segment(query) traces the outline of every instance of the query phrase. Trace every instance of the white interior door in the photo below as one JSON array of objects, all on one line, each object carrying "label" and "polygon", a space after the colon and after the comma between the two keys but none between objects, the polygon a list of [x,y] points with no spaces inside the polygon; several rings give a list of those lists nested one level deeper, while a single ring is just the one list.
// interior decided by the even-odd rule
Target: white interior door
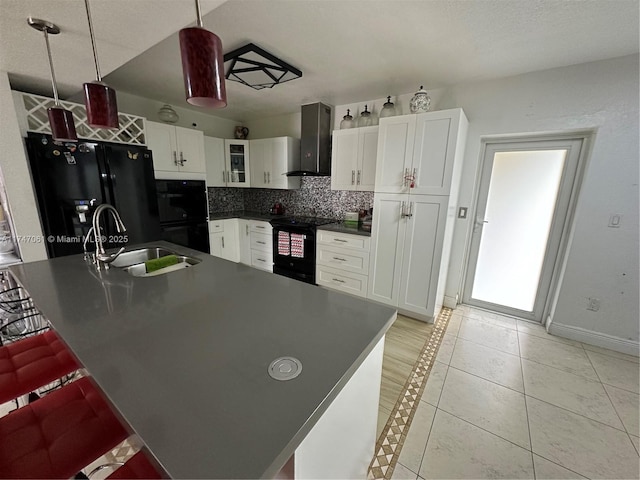
[{"label": "white interior door", "polygon": [[570,139],[487,144],[484,156],[463,298],[465,303],[524,318],[542,321],[550,290],[552,277],[559,251],[569,209],[583,139]]}]

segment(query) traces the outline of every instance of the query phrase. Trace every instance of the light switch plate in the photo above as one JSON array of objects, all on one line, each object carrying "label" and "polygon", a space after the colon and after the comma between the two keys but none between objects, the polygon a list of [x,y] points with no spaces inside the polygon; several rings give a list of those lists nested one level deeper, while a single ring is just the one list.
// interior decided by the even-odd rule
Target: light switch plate
[{"label": "light switch plate", "polygon": [[458,218],[463,218],[461,219],[467,218],[468,207],[459,207],[458,214]]}]

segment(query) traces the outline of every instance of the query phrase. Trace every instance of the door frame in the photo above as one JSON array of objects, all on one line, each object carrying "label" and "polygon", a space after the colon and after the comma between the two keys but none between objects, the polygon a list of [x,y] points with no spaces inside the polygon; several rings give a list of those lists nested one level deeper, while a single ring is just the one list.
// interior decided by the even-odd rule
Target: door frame
[{"label": "door frame", "polygon": [[488,145],[502,144],[518,142],[553,141],[581,140],[582,144],[579,154],[575,173],[568,202],[567,212],[562,226],[558,248],[558,252],[551,268],[551,279],[548,293],[543,305],[541,315],[541,324],[548,326],[552,320],[551,315],[555,307],[575,226],[576,210],[587,166],[596,137],[597,128],[591,129],[570,130],[559,132],[539,132],[498,135],[488,135],[480,137],[481,145],[475,175],[471,208],[467,217],[470,221],[467,227],[463,260],[459,288],[458,303],[463,303],[463,297],[467,283],[468,272],[474,226],[478,207],[482,175],[485,168],[485,161]]}]

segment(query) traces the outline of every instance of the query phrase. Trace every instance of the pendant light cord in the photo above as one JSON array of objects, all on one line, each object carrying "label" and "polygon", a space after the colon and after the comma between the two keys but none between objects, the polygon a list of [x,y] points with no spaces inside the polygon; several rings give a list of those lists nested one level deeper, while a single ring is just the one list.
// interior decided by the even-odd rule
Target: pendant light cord
[{"label": "pendant light cord", "polygon": [[[197,26],[201,28],[204,28],[201,12],[200,4],[199,0],[195,0],[196,8],[197,22]],[[89,0],[84,0],[87,1]]]},{"label": "pendant light cord", "polygon": [[85,0],[85,4],[87,16],[89,27],[90,36],[92,45],[96,74],[97,81],[101,83],[102,79],[100,72],[94,34],[93,25],[90,12],[89,0]]},{"label": "pendant light cord", "polygon": [[54,70],[52,57],[48,33],[48,28],[44,27],[42,30],[44,35],[47,52],[50,69],[55,106],[60,106],[55,75]]}]

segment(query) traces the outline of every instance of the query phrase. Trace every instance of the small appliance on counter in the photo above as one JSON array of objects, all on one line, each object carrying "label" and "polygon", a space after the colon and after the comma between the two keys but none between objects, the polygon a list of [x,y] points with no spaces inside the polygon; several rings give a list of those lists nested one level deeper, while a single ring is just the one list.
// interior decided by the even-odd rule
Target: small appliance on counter
[{"label": "small appliance on counter", "polygon": [[344,223],[348,225],[353,225],[357,226],[359,222],[360,218],[359,217],[359,212],[346,212],[345,214]]},{"label": "small appliance on counter", "polygon": [[283,205],[279,202],[276,202],[270,210],[270,214],[275,215],[282,215],[285,213],[285,209]]}]

